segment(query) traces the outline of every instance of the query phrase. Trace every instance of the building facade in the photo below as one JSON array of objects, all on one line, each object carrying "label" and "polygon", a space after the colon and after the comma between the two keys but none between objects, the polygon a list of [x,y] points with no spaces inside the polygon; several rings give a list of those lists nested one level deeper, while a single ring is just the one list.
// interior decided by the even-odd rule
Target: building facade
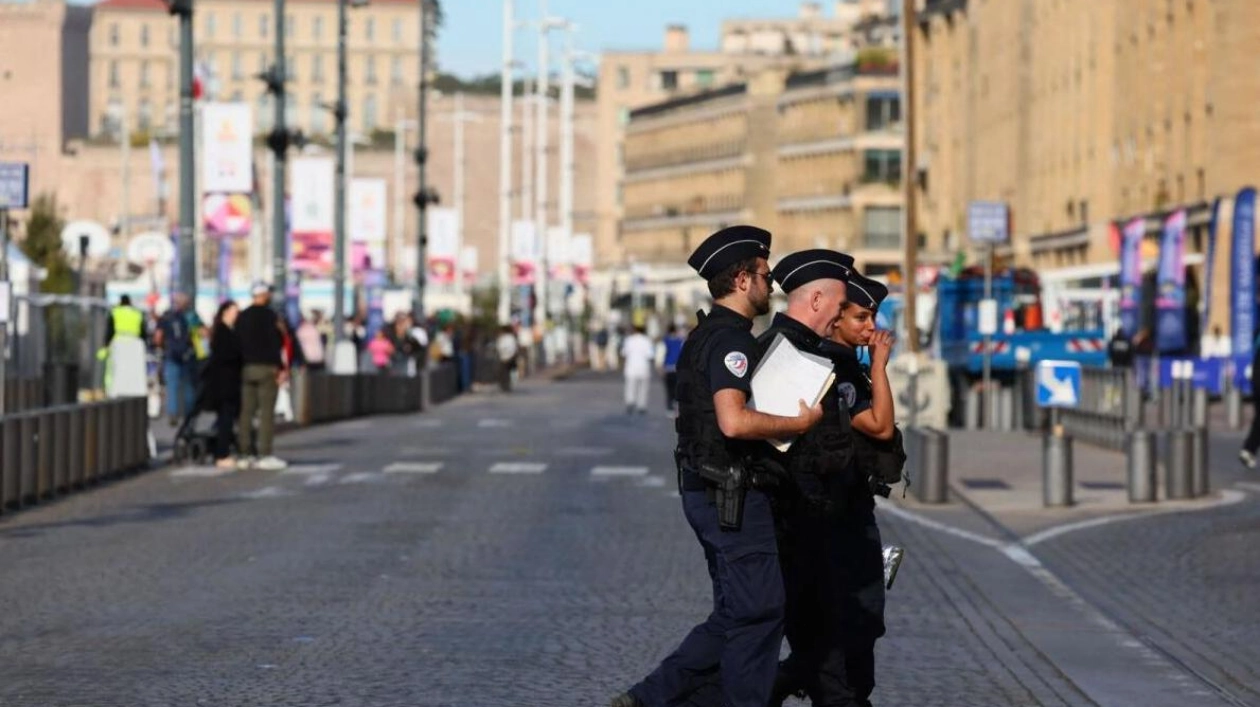
[{"label": "building facade", "polygon": [[[95,6],[91,34],[91,133],[97,137],[115,138],[123,131],[136,135],[161,137],[176,134],[178,127],[178,24],[160,0],[104,0]],[[368,138],[374,131],[392,130],[398,111],[409,110],[414,116],[419,69],[419,5],[405,0],[376,0],[366,6],[349,10],[347,26],[347,79],[348,130]],[[194,21],[197,69],[206,98],[253,103],[258,131],[270,130],[273,105],[257,75],[271,66],[275,36],[274,6],[264,0],[206,0],[197,3]],[[312,136],[331,136],[335,124],[329,107],[337,98],[337,3],[324,0],[294,0],[286,4],[287,124]]]},{"label": "building facade", "polygon": [[630,114],[625,143],[624,212],[618,231],[621,248],[632,261],[679,273],[690,251],[714,230],[737,223],[754,223],[773,231],[777,253],[814,247],[834,248],[853,253],[864,270],[878,274],[896,266],[901,256],[901,150],[903,142],[898,74],[894,62],[868,66],[854,64],[803,73],[768,69],[741,83],[635,110]]}]

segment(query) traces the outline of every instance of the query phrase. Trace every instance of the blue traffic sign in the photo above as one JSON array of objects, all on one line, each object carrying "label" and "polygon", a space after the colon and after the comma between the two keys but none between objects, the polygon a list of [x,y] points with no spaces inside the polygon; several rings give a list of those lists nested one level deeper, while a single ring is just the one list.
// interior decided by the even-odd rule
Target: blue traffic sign
[{"label": "blue traffic sign", "polygon": [[1080,404],[1082,378],[1082,368],[1079,362],[1065,361],[1047,361],[1039,362],[1036,369],[1036,398],[1039,407],[1075,408]]},{"label": "blue traffic sign", "polygon": [[24,163],[18,163],[0,162],[0,209],[24,209],[29,207],[29,166]]}]

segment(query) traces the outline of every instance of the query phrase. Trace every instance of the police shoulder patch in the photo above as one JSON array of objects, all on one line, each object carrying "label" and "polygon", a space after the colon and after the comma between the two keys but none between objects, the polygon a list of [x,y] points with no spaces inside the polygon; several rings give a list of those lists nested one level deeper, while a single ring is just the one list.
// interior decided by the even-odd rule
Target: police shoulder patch
[{"label": "police shoulder patch", "polygon": [[845,402],[847,408],[852,409],[856,402],[857,394],[855,386],[849,382],[842,382],[837,386],[837,390],[841,399]]},{"label": "police shoulder patch", "polygon": [[746,374],[748,370],[748,358],[744,353],[737,351],[733,351],[725,355],[724,362],[727,369],[738,378],[743,378]]}]

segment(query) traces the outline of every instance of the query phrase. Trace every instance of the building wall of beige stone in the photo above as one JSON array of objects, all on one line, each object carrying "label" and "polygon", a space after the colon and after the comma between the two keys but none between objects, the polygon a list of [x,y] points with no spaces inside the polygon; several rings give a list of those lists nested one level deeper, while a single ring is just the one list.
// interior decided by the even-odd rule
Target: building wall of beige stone
[{"label": "building wall of beige stone", "polygon": [[47,2],[0,3],[0,71],[0,94],[4,97],[5,109],[0,111],[0,160],[22,162],[59,158],[62,147],[62,95],[56,88],[61,69],[61,53],[49,48],[59,48],[66,7],[63,3]]}]

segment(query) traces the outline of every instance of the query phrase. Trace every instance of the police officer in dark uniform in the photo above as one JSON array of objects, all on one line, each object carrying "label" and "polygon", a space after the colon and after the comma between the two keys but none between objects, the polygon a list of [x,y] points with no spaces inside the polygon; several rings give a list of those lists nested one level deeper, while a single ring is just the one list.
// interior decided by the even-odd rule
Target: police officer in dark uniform
[{"label": "police officer in dark uniform", "polygon": [[[761,440],[790,438],[808,431],[823,417],[820,406],[809,407],[802,401],[798,417],[779,417],[747,409],[752,373],[758,362],[758,344],[751,334],[752,317],[768,313],[772,274],[767,262],[771,233],[751,226],[735,226],[718,231],[703,242],[687,262],[707,281],[715,305],[686,339],[677,368],[678,473],[684,513],[704,551],[713,587],[713,610],[648,677],[611,701],[611,707],[662,707],[692,700],[697,691],[718,682],[720,689],[705,703],[730,707],[766,707],[776,674],[783,629],[784,591],[768,494],[745,482],[757,458],[773,448]],[[724,512],[733,500],[742,500],[742,516],[733,520]]]},{"label": "police officer in dark uniform", "polygon": [[[874,514],[874,494],[888,495],[888,485],[899,477],[904,455],[894,423],[893,398],[885,371],[894,341],[889,332],[874,329],[875,315],[888,290],[882,284],[856,273],[849,278],[846,303],[823,350],[836,364],[838,398],[847,410],[854,435],[856,454],[850,473],[836,478],[840,481],[832,490],[833,511],[827,515],[825,541],[814,559],[823,568],[831,603],[827,620],[807,625],[815,630],[811,639],[817,647],[818,661],[810,666],[796,659],[796,646],[785,664],[773,705],[782,704],[786,686],[803,689],[815,707],[867,707],[874,687],[874,641],[884,634],[884,577],[882,544]],[[859,362],[856,348],[869,347],[870,368]]]}]

